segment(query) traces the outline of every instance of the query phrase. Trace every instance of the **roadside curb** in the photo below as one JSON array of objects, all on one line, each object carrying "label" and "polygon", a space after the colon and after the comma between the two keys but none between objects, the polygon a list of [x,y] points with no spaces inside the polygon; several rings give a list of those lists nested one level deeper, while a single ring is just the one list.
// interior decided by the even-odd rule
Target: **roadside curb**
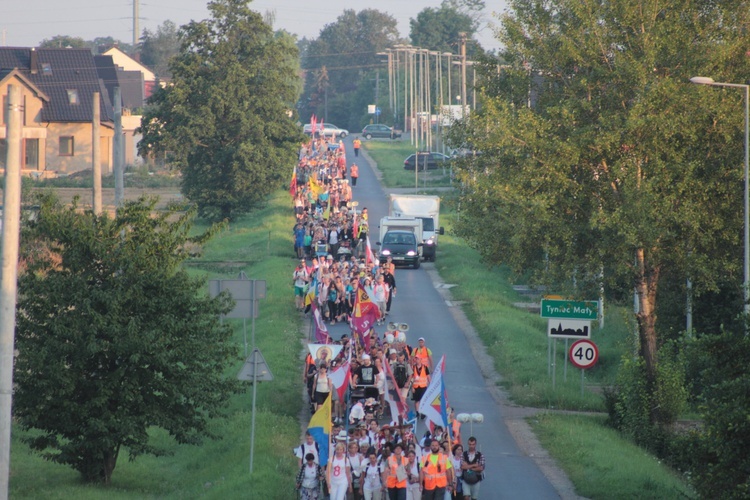
[{"label": "roadside curb", "polygon": [[[449,307],[450,311],[471,348],[472,354],[485,380],[486,387],[501,410],[501,415],[508,429],[522,453],[533,460],[558,493],[562,499],[578,500],[586,498],[576,494],[574,485],[557,463],[541,445],[526,419],[546,412],[546,410],[515,405],[509,401],[507,394],[499,385],[502,380],[501,375],[495,370],[493,358],[487,353],[486,348],[480,337],[461,307]],[[433,263],[424,263],[424,268],[438,292],[445,301],[454,301],[449,289],[438,285],[445,284]]]}]

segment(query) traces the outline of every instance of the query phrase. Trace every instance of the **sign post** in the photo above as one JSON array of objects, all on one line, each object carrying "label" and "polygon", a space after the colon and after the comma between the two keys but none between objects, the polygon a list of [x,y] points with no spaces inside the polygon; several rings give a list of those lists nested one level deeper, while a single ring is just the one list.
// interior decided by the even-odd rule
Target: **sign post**
[{"label": "sign post", "polygon": [[222,291],[227,291],[235,302],[235,307],[223,317],[230,318],[242,318],[245,352],[246,357],[248,353],[246,326],[246,318],[252,318],[252,354],[246,361],[238,376],[239,380],[251,380],[253,387],[252,404],[251,443],[249,471],[253,473],[256,402],[257,382],[263,380],[273,380],[268,367],[260,352],[255,346],[255,319],[258,315],[258,300],[266,297],[266,280],[249,280],[243,270],[236,280],[209,280],[209,292],[211,297],[217,297]]},{"label": "sign post", "polygon": [[584,391],[584,371],[589,368],[593,367],[596,363],[599,356],[598,349],[595,343],[589,340],[578,340],[571,345],[569,352],[569,357],[573,365],[581,369],[581,394],[583,397]]},{"label": "sign post", "polygon": [[[566,352],[568,348],[568,339],[588,339],[591,335],[591,321],[598,319],[599,301],[579,301],[554,298],[542,298],[540,309],[540,317],[549,319],[547,331],[548,337],[548,377],[551,373],[554,390],[556,383],[556,338],[566,339]],[[564,380],[567,380],[567,358],[564,367]]]}]

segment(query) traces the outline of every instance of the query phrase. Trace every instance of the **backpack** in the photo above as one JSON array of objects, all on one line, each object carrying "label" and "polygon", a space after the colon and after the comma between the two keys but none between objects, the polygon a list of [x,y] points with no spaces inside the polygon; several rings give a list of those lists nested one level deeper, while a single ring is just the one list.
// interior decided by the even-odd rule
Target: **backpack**
[{"label": "backpack", "polygon": [[[472,470],[462,470],[462,480],[468,484],[475,484],[483,479],[483,474]],[[481,458],[481,452],[476,452],[475,458],[473,462],[469,460],[468,451],[465,451],[463,455],[463,461],[471,464],[478,463]]]},{"label": "backpack", "polygon": [[395,380],[399,388],[404,388],[408,378],[408,373],[407,368],[404,364],[400,363],[395,363],[393,371]]}]

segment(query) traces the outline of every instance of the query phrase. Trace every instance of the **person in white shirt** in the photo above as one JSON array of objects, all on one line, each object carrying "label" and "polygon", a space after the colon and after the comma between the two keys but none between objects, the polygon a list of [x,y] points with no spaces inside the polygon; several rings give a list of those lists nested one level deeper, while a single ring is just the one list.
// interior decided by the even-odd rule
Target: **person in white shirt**
[{"label": "person in white shirt", "polygon": [[383,464],[378,461],[377,453],[373,447],[367,451],[368,455],[361,465],[360,470],[362,480],[360,491],[365,500],[379,500],[385,490],[385,486],[382,481],[382,475],[384,468]]}]

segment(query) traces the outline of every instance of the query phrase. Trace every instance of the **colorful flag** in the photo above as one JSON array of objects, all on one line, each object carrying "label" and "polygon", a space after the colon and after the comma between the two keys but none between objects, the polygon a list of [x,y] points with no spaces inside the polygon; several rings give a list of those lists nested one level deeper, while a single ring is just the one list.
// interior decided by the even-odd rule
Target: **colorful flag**
[{"label": "colorful flag", "polygon": [[290,183],[289,190],[292,197],[296,197],[297,185],[297,172],[296,165],[295,165]]},{"label": "colorful flag", "polygon": [[316,178],[314,176],[310,176],[309,179],[309,187],[315,198],[316,198],[322,193],[326,190],[325,189],[324,187],[320,185]]},{"label": "colorful flag", "polygon": [[375,258],[372,249],[370,240],[368,235],[366,238],[366,263],[369,264],[373,264],[374,266]]},{"label": "colorful flag", "polygon": [[452,432],[449,425],[447,410],[447,396],[444,383],[445,355],[443,355],[431,375],[431,380],[420,402],[420,413],[424,414],[427,419],[435,425],[442,426],[449,434],[452,440]]},{"label": "colorful flag", "polygon": [[332,422],[331,417],[331,395],[329,394],[322,406],[320,406],[311,419],[308,426],[308,430],[318,445],[319,464],[323,467],[327,465],[329,454]]},{"label": "colorful flag", "polygon": [[[351,326],[354,331],[364,337],[369,335],[370,329],[374,326],[380,315],[377,305],[372,301],[363,287],[358,287],[353,312],[351,319]],[[369,341],[365,344],[369,346]]]},{"label": "colorful flag", "polygon": [[[382,362],[386,370],[387,379],[390,383],[384,395],[385,399],[388,404],[392,415],[399,415],[405,423],[408,419],[408,405],[404,399],[399,389],[394,376],[391,365],[383,354]],[[393,393],[396,393],[396,398],[393,398]]]},{"label": "colorful flag", "polygon": [[309,343],[308,346],[309,351],[313,359],[323,359],[323,352],[325,352],[325,360],[329,363],[335,359],[339,354],[343,348],[343,345],[331,344],[327,344]]},{"label": "colorful flag", "polygon": [[345,401],[345,396],[347,388],[348,388],[351,376],[351,367],[350,363],[351,357],[351,350],[349,356],[345,362],[337,367],[328,374],[339,396],[339,401]]},{"label": "colorful flag", "polygon": [[315,338],[317,343],[322,343],[326,344],[331,342],[326,325],[318,308],[315,299],[312,302],[312,308],[314,320]]}]

